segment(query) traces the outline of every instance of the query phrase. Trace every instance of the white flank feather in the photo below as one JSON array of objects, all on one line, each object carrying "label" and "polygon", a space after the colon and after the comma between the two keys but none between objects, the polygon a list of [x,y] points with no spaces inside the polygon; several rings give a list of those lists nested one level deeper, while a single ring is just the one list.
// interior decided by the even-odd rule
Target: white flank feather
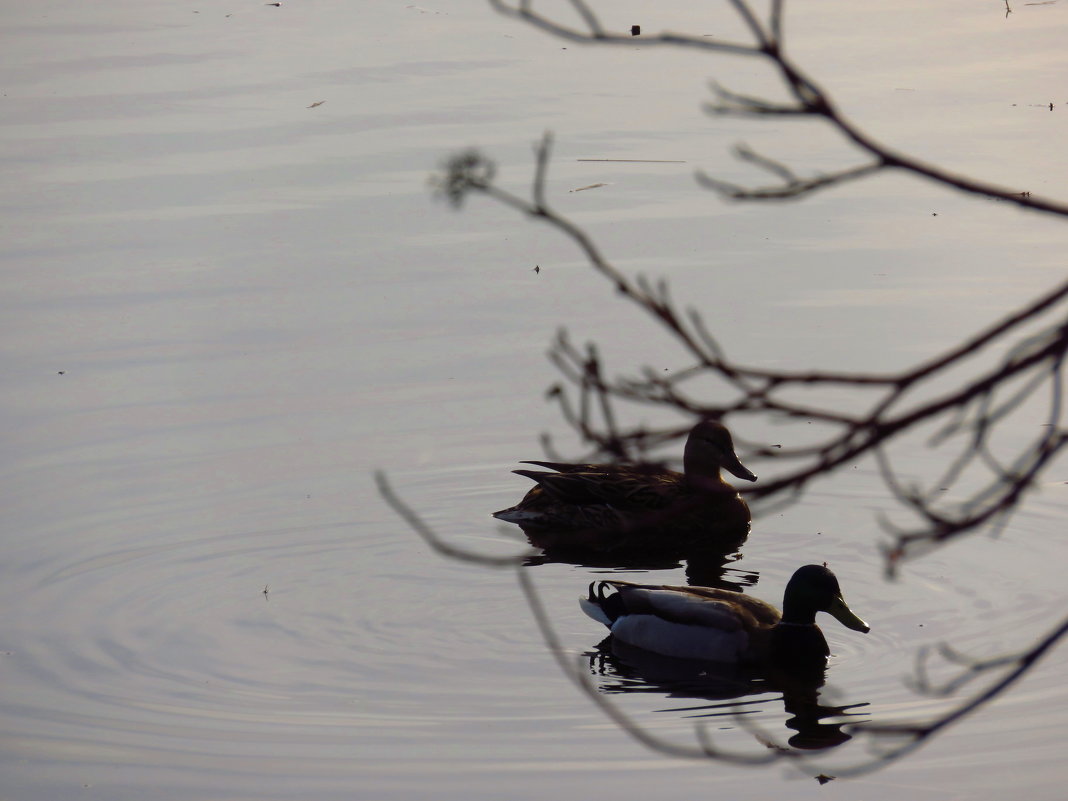
[{"label": "white flank feather", "polygon": [[612,633],[622,641],[634,646],[660,654],[674,657],[733,663],[738,661],[748,645],[748,636],[744,630],[724,631],[703,626],[669,622],[652,615],[626,615],[619,618],[611,627]]}]

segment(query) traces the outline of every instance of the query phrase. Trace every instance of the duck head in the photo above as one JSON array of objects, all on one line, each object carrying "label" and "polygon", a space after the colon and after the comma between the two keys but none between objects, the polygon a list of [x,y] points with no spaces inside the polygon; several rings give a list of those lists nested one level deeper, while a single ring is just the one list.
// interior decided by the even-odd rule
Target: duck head
[{"label": "duck head", "polygon": [[865,633],[870,630],[867,624],[850,610],[843,598],[836,575],[823,565],[807,565],[796,570],[785,588],[781,622],[772,630],[770,654],[772,664],[793,674],[817,677],[821,675],[830,651],[823,633],[815,623],[815,616],[818,611],[828,612],[849,629]]},{"label": "duck head", "polygon": [[829,613],[847,628],[864,633],[870,632],[870,627],[850,610],[843,598],[837,578],[833,572],[821,565],[806,565],[795,572],[788,583],[784,593],[782,622],[798,624],[814,624],[815,612],[822,611]]},{"label": "duck head", "polygon": [[684,473],[692,480],[715,479],[718,484],[721,467],[739,479],[754,481],[758,478],[741,463],[734,450],[731,434],[723,424],[715,420],[705,419],[695,425],[688,436],[684,451]]}]

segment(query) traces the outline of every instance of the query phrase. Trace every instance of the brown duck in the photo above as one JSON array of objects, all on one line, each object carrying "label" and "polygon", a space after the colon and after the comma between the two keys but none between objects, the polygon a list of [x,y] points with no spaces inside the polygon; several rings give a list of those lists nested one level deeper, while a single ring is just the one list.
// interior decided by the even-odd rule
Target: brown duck
[{"label": "brown duck", "polygon": [[519,469],[514,472],[538,482],[516,506],[493,513],[493,517],[520,525],[536,546],[601,550],[653,548],[695,542],[732,547],[746,538],[750,519],[748,506],[738,493],[720,477],[721,468],[739,478],[755,482],[756,476],[743,466],[735,453],[730,433],[719,421],[703,420],[693,427],[685,444],[682,474],[657,465],[578,464],[526,461],[554,472]]}]

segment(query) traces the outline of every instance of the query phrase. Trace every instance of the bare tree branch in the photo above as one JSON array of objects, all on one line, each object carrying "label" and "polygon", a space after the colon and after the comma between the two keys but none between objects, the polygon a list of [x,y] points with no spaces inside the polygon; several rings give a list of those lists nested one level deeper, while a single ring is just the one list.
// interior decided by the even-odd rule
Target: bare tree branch
[{"label": "bare tree branch", "polygon": [[[822,119],[852,145],[871,159],[869,163],[826,176],[817,176],[802,180],[799,185],[745,189],[706,175],[701,176],[702,184],[733,200],[795,199],[811,192],[854,178],[885,170],[899,170],[963,192],[994,198],[1039,211],[1068,216],[1068,204],[960,175],[899,152],[881,143],[854,124],[839,110],[828,93],[795,62],[785,55],[783,26],[784,2],[776,0],[769,5],[767,24],[760,20],[752,4],[743,0],[731,0],[732,7],[753,38],[751,43],[725,41],[715,37],[700,37],[667,32],[640,37],[641,47],[691,48],[723,55],[752,57],[763,60],[776,71],[792,103],[788,104],[732,93],[717,86],[715,90],[721,101],[708,107],[712,113],[749,116],[773,113]],[[535,11],[535,0],[521,0],[511,3],[500,0],[488,0],[494,10],[570,42],[634,46],[634,37],[624,33],[611,33],[603,28],[587,3],[571,0],[586,28],[576,28]]]},{"label": "bare tree branch", "polygon": [[[741,765],[759,765],[786,759],[800,766],[820,758],[819,753],[789,748],[753,724],[742,711],[743,701],[735,705],[734,722],[764,747],[764,751],[746,752],[724,750],[713,743],[706,724],[699,721],[694,727],[695,746],[671,740],[642,725],[593,685],[583,660],[568,652],[556,631],[530,575],[529,569],[522,566],[530,554],[494,557],[450,545],[428,526],[395,494],[384,474],[378,471],[374,479],[384,500],[436,551],[447,558],[484,567],[515,569],[519,586],[549,652],[562,671],[599,710],[629,736],[651,750],[674,758],[719,760]],[[920,649],[911,685],[916,692],[935,697],[952,697],[971,682],[999,671],[1008,671],[982,690],[962,700],[958,705],[928,720],[891,723],[865,722],[844,724],[850,737],[865,737],[872,757],[857,763],[824,768],[844,777],[874,771],[911,753],[945,729],[974,712],[1006,691],[1068,634],[1068,618],[1064,619],[1030,647],[1020,652],[987,659],[972,659],[943,643],[934,650],[948,663],[959,668],[958,674],[937,685],[928,676],[931,648]],[[841,715],[858,704],[837,707]]]},{"label": "bare tree branch", "polygon": [[1001,669],[1010,668],[1004,675],[982,691],[968,698],[950,710],[937,716],[925,723],[912,722],[889,724],[859,723],[852,730],[870,737],[873,743],[905,740],[899,744],[880,749],[875,761],[838,769],[838,775],[855,775],[875,769],[907,755],[946,728],[958,722],[1002,694],[1017,681],[1068,634],[1068,618],[1064,618],[1030,647],[1018,653],[985,660],[973,660],[944,645],[938,651],[948,661],[961,666],[960,674],[941,685],[930,685],[926,680],[925,665],[929,652],[921,652],[917,669],[917,688],[922,692],[936,696],[951,696],[967,683]]},{"label": "bare tree branch", "polygon": [[[561,231],[581,248],[593,268],[609,280],[617,293],[638,306],[677,340],[694,364],[665,377],[647,368],[635,376],[606,380],[596,345],[578,351],[564,332],[559,334],[549,356],[566,381],[551,391],[567,421],[583,440],[596,446],[593,455],[640,461],[652,432],[619,430],[613,401],[660,405],[691,416],[767,415],[819,421],[838,429],[837,433],[811,445],[761,452],[781,463],[798,465],[746,492],[759,501],[785,493],[794,497],[810,482],[868,454],[877,455],[885,444],[924,424],[946,418],[931,445],[961,438],[961,452],[952,460],[942,480],[955,480],[970,466],[985,465],[992,478],[984,487],[950,510],[936,496],[905,492],[885,461],[885,454],[879,455],[886,484],[920,517],[921,527],[912,531],[890,526],[895,541],[885,549],[889,571],[914,548],[923,550],[990,522],[1004,519],[1068,441],[1068,430],[1062,424],[1064,362],[1068,347],[1068,282],[946,352],[897,374],[772,371],[731,361],[693,309],[681,310],[674,305],[664,280],[654,284],[644,276],[629,277],[607,261],[586,233],[548,206],[544,190],[552,138],[547,134],[537,149],[533,201],[527,201],[483,180],[496,171],[473,160],[469,152],[448,165],[438,184],[451,200],[456,193],[481,192]],[[988,443],[998,423],[1046,384],[1050,386],[1048,420],[1039,439],[1019,451],[1008,470],[994,459]],[[790,396],[791,390],[819,385],[852,386],[874,394],[866,410],[838,410],[795,402]],[[1018,338],[998,364],[980,368],[953,389],[931,395],[950,371],[960,370],[986,350],[1010,342],[1010,335]],[[685,388],[694,378],[717,376],[735,397],[712,406],[687,396]],[[789,179],[788,169],[754,158]],[[656,433],[659,438],[680,434],[686,426]],[[578,408],[571,406],[567,384],[578,394]],[[1047,318],[1053,321],[1035,332],[1033,326]],[[1023,384],[1013,392],[1008,389],[1015,380]]]},{"label": "bare tree branch", "polygon": [[411,507],[404,503],[393,490],[384,472],[376,470],[374,477],[378,491],[383,499],[434,551],[448,558],[487,567],[506,568],[514,568],[535,552],[530,549],[518,555],[490,556],[486,554],[457,547],[444,540],[425,523]]},{"label": "bare tree branch", "polygon": [[[1068,351],[1068,281],[951,349],[897,373],[770,370],[733,361],[694,309],[677,306],[665,281],[627,275],[610,263],[584,230],[552,209],[545,193],[552,141],[548,133],[535,147],[535,168],[529,200],[494,185],[495,165],[473,150],[454,157],[435,180],[439,193],[456,207],[471,193],[480,193],[551,226],[572,240],[617,294],[635,305],[675,339],[688,363],[667,375],[645,366],[627,376],[608,378],[597,346],[574,346],[566,330],[559,331],[549,356],[563,379],[548,392],[568,424],[592,449],[581,461],[602,457],[640,461],[654,448],[682,435],[690,425],[654,430],[622,427],[616,404],[629,403],[671,409],[688,418],[701,416],[782,418],[818,423],[828,434],[815,442],[788,447],[750,447],[749,452],[784,469],[747,493],[760,512],[792,502],[815,480],[867,456],[875,460],[887,487],[916,522],[911,528],[882,520],[892,539],[883,549],[889,574],[905,559],[984,527],[994,530],[1003,525],[1068,442],[1068,429],[1063,421],[1065,356]],[[755,57],[777,71],[787,99],[774,100],[733,92],[715,83],[709,113],[745,117],[805,117],[822,120],[861,153],[863,163],[832,172],[802,175],[784,162],[741,145],[734,155],[772,177],[770,186],[746,187],[700,173],[697,181],[731,199],[758,201],[796,199],[832,186],[895,169],[954,189],[1050,214],[1068,217],[1068,204],[956,174],[888,148],[849,121],[819,84],[784,54],[784,1],[770,0],[764,18],[748,0],[731,0],[730,5],[751,38],[749,42],[667,33],[641,36],[641,46],[693,48],[717,55]],[[837,770],[844,776],[872,770],[912,752],[929,739],[1006,691],[1068,633],[1067,618],[1024,651],[992,659],[972,660],[944,644],[935,652],[958,672],[938,685],[929,678],[930,649],[918,655],[914,689],[940,698],[955,695],[982,678],[1002,674],[946,712],[923,722],[853,724],[852,733],[869,739],[873,759]],[[788,751],[770,742],[766,755],[726,754],[714,748],[703,725],[694,729],[695,746],[668,742],[644,728],[601,694],[564,650],[526,573],[518,570],[519,581],[545,642],[565,673],[611,719],[636,740],[661,753],[686,758],[716,758],[749,763],[773,761]],[[488,0],[497,11],[571,42],[634,46],[634,37],[605,29],[587,0],[569,0],[581,26],[574,27],[535,11],[536,0]],[[930,430],[928,447],[954,449],[934,482],[926,486],[901,478],[889,448],[907,435]],[[379,489],[386,501],[437,551],[448,557],[490,566],[519,568],[525,557],[487,557],[443,543],[378,475]],[[1045,403],[1044,420],[1034,438],[1001,451],[993,443],[1000,426],[1024,405],[1041,399]],[[799,390],[850,388],[855,391],[846,408],[800,402]],[[717,380],[716,402],[707,401],[708,387],[692,390],[695,380]],[[962,487],[975,473],[962,500],[946,502],[947,490]]]}]

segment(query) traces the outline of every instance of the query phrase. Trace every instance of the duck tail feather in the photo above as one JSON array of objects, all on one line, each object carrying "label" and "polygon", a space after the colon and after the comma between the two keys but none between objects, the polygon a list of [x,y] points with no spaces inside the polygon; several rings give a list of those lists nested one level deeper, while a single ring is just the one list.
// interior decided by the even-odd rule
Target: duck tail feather
[{"label": "duck tail feather", "polygon": [[616,618],[609,611],[613,605],[614,596],[607,596],[605,592],[606,587],[612,587],[607,582],[595,581],[590,583],[586,597],[580,597],[579,602],[581,608],[586,615],[610,628]]},{"label": "duck tail feather", "polygon": [[515,474],[529,478],[541,484],[545,477],[558,475],[554,473],[543,471],[537,471],[522,469],[518,469],[511,471]]}]

